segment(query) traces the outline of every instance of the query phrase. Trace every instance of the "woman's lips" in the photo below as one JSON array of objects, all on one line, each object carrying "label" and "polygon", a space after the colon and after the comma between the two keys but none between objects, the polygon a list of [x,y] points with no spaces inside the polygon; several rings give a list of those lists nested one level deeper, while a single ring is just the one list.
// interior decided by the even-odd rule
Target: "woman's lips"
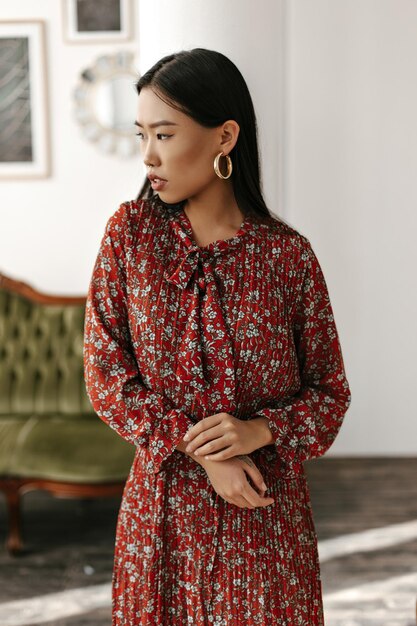
[{"label": "woman's lips", "polygon": [[151,185],[153,189],[158,191],[164,188],[164,187],[168,181],[167,181],[163,179],[153,178],[155,179],[150,179],[151,181]]}]

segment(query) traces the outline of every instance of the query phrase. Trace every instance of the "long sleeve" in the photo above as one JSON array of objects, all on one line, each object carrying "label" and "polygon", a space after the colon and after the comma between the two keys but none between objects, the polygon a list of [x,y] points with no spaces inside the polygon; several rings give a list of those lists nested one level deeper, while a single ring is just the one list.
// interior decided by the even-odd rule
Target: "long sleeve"
[{"label": "long sleeve", "polygon": [[128,323],[127,302],[128,288],[126,279],[127,257],[125,249],[125,240],[128,227],[126,209],[123,203],[107,222],[95,263],[89,287],[85,312],[83,357],[84,361],[84,377],[87,394],[98,417],[119,434],[125,440],[139,447],[147,463],[147,469],[155,474],[160,470],[162,462],[171,454],[193,422],[187,414],[172,405],[166,396],[147,388],[142,380],[134,353]]},{"label": "long sleeve", "polygon": [[298,359],[301,384],[299,391],[294,395],[275,402],[273,408],[265,408],[258,411],[253,417],[266,417],[273,437],[277,453],[283,462],[290,466],[324,454],[332,444],[340,429],[345,414],[351,402],[351,395],[344,367],[343,359],[329,295],[324,276],[316,256],[307,238],[303,237],[306,246],[301,256],[301,261],[295,273],[294,303],[292,308],[293,334]]}]

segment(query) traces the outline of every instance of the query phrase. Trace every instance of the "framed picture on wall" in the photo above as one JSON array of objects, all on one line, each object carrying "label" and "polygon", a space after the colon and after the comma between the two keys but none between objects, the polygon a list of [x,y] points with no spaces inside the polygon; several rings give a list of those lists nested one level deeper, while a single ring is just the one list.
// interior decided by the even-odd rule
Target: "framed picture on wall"
[{"label": "framed picture on wall", "polygon": [[104,43],[126,41],[132,38],[132,0],[62,0],[63,12],[63,28],[65,41],[72,43]]},{"label": "framed picture on wall", "polygon": [[44,178],[50,176],[50,152],[48,98],[45,41],[45,24],[43,20],[16,20],[10,21],[0,20],[0,179],[29,178]]}]

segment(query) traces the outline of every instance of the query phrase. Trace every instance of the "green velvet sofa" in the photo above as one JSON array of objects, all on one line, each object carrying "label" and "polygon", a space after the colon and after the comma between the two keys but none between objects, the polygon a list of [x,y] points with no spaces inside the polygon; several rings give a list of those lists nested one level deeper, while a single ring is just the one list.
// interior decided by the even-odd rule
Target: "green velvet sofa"
[{"label": "green velvet sofa", "polygon": [[8,526],[6,548],[10,554],[18,554],[23,548],[19,507],[20,497],[29,490],[44,489],[58,497],[88,498],[121,496],[134,457],[135,447],[125,441],[95,414],[86,392],[83,371],[83,341],[85,306],[86,298],[48,295],[35,290],[27,284],[0,273],[0,490],[5,495],[8,514]]}]

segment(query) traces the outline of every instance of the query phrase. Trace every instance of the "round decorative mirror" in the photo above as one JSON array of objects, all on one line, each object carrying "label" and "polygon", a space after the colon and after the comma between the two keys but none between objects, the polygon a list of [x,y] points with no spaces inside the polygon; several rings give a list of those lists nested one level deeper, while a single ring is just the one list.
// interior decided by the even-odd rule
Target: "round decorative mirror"
[{"label": "round decorative mirror", "polygon": [[138,143],[136,139],[134,121],[136,119],[137,93],[134,86],[140,75],[133,65],[133,53],[129,51],[121,51],[115,54],[100,56],[91,67],[87,68],[81,72],[79,82],[73,92],[75,107],[74,114],[77,121],[81,126],[84,137],[88,140],[94,142],[101,151],[108,153],[115,153],[122,158],[128,158],[138,153]]}]

